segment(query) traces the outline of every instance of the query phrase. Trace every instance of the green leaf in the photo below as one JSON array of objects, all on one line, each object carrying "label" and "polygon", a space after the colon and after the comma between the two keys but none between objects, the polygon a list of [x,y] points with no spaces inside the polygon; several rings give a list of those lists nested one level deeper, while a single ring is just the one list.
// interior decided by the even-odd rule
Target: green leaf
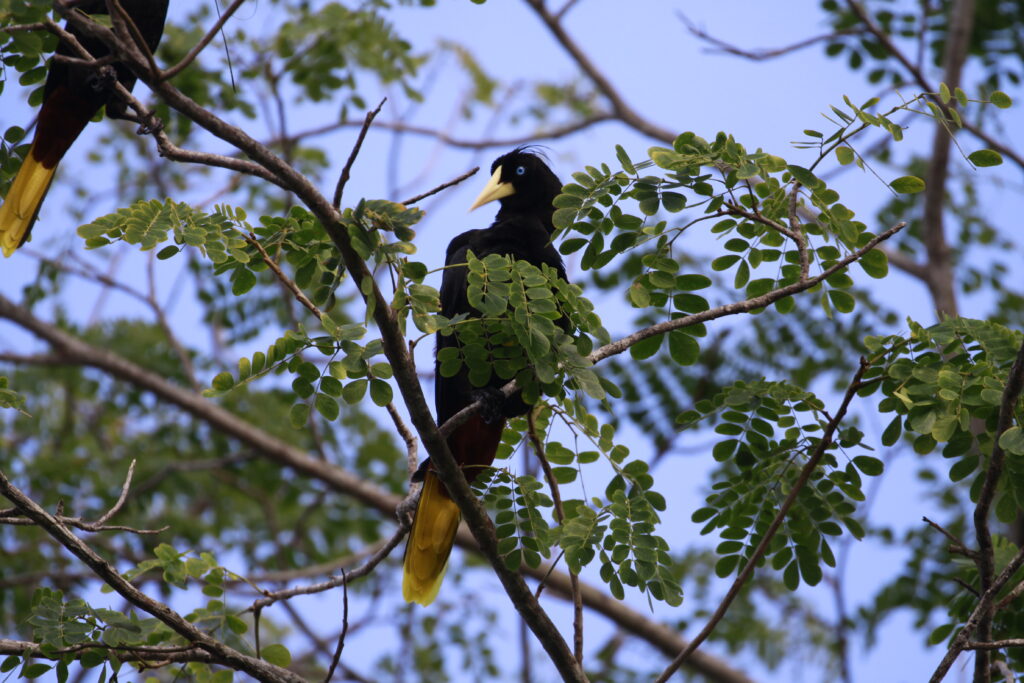
[{"label": "green leaf", "polygon": [[998,442],[999,446],[1005,451],[1012,454],[1020,456],[1024,456],[1024,431],[1018,426],[1013,426],[1002,433]]},{"label": "green leaf", "polygon": [[333,421],[337,419],[340,412],[338,403],[334,398],[324,393],[318,393],[314,402],[317,410],[329,421]]},{"label": "green leaf", "polygon": [[346,384],[342,392],[342,397],[345,402],[351,405],[359,402],[365,394],[368,384],[368,380],[364,379],[358,379]]},{"label": "green leaf", "polygon": [[284,646],[280,644],[272,644],[261,649],[261,658],[272,664],[282,667],[288,667],[291,662],[291,656],[289,650]]},{"label": "green leaf", "polygon": [[698,342],[691,336],[680,330],[675,330],[669,333],[669,348],[670,354],[674,361],[681,365],[692,365],[697,362],[700,352],[700,348]]},{"label": "green leaf", "polygon": [[851,163],[855,160],[855,154],[851,148],[845,146],[841,146],[835,149],[838,162],[842,165],[847,165]]},{"label": "green leaf", "polygon": [[882,444],[887,447],[896,444],[902,432],[902,427],[903,417],[899,415],[896,415],[883,432],[881,439]]},{"label": "green leaf", "polygon": [[894,180],[890,183],[890,187],[896,192],[900,194],[913,194],[918,193],[924,190],[926,186],[924,180],[915,176],[904,176]]},{"label": "green leaf", "polygon": [[388,405],[393,400],[393,391],[390,385],[385,381],[378,379],[372,379],[369,386],[371,399],[377,405],[382,407]]},{"label": "green leaf", "polygon": [[884,463],[879,459],[870,456],[862,455],[853,458],[853,463],[860,471],[869,476],[878,476],[882,474],[884,470]]},{"label": "green leaf", "polygon": [[39,677],[48,672],[52,667],[51,665],[40,663],[36,663],[26,666],[21,672],[21,677],[29,679],[34,679]]},{"label": "green leaf", "polygon": [[218,391],[222,392],[230,390],[235,384],[233,376],[229,371],[223,371],[214,377],[211,383],[213,388]]},{"label": "green leaf", "polygon": [[1004,109],[1008,108],[1012,106],[1012,99],[1005,93],[1001,91],[995,91],[990,95],[989,99],[992,104],[999,108]]},{"label": "green leaf", "polygon": [[886,277],[888,273],[888,262],[886,254],[882,251],[878,249],[873,249],[863,255],[858,262],[861,268],[872,278],[879,279]]},{"label": "green leaf", "polygon": [[810,170],[796,165],[788,165],[787,170],[792,174],[793,178],[806,187],[814,190],[821,182]]},{"label": "green leaf", "polygon": [[834,290],[829,290],[828,295],[832,305],[837,310],[843,313],[848,313],[853,311],[855,307],[855,298],[845,291],[832,289]]},{"label": "green leaf", "polygon": [[636,173],[636,171],[624,148],[620,145],[616,145],[615,148],[617,158],[625,171],[631,175]]},{"label": "green leaf", "polygon": [[232,279],[232,293],[236,296],[244,294],[251,290],[257,283],[256,277],[251,271],[243,267],[235,269]]},{"label": "green leaf", "polygon": [[976,166],[981,167],[989,167],[1001,165],[1003,162],[1002,156],[997,151],[989,149],[980,149],[968,155],[968,160]]},{"label": "green leaf", "polygon": [[303,429],[307,423],[310,410],[309,406],[304,403],[296,403],[291,408],[289,414],[290,422],[294,429]]},{"label": "green leaf", "polygon": [[946,624],[935,628],[928,637],[927,641],[929,645],[935,645],[944,641],[953,631],[956,627],[956,624]]}]

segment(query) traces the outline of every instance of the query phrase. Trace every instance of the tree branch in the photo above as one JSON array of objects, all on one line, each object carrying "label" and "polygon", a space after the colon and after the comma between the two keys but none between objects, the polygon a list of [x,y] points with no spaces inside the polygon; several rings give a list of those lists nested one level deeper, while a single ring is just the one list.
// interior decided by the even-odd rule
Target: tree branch
[{"label": "tree branch", "polygon": [[[216,404],[106,350],[91,346],[54,326],[35,318],[30,311],[14,304],[0,294],[0,318],[8,319],[50,344],[58,353],[46,356],[48,364],[77,364],[89,366],[151,393],[159,399],[176,406],[218,431],[240,442],[274,462],[323,483],[333,490],[356,499],[390,517],[401,501],[400,497],[325,461],[313,458],[300,449],[280,440]],[[616,623],[624,630],[649,643],[670,658],[687,645],[672,628],[651,620],[598,588],[580,580],[579,589],[584,605]],[[751,679],[722,660],[697,651],[687,662],[690,668],[713,681],[724,683],[754,683]],[[544,580],[550,591],[571,600],[572,588],[569,575],[543,564],[535,569],[524,565],[523,573],[537,580]],[[479,552],[479,546],[464,526],[456,534],[456,544],[466,550]]]},{"label": "tree branch", "polygon": [[624,99],[606,76],[594,64],[564,29],[558,17],[550,13],[542,0],[525,0],[556,39],[609,102],[616,118],[642,133],[670,144],[677,137],[670,130],[663,128],[647,120],[626,103]]},{"label": "tree branch", "polygon": [[202,631],[165,605],[150,598],[126,580],[107,562],[57,520],[19,490],[0,471],[0,494],[7,498],[23,513],[91,569],[96,575],[133,605],[152,615],[197,647],[209,653],[221,663],[232,668],[246,673],[261,681],[275,682],[304,683],[303,679],[289,671],[265,661],[245,655],[224,644]]},{"label": "tree branch", "polygon": [[658,678],[655,683],[665,683],[687,658],[711,633],[724,616],[733,601],[759,564],[775,534],[793,505],[798,495],[807,483],[831,444],[834,435],[856,393],[863,387],[862,378],[871,365],[866,359],[861,358],[860,365],[844,395],[840,408],[826,426],[814,451],[801,470],[798,478],[757,546],[745,563],[743,569],[736,578],[718,607],[702,630],[670,664]]}]

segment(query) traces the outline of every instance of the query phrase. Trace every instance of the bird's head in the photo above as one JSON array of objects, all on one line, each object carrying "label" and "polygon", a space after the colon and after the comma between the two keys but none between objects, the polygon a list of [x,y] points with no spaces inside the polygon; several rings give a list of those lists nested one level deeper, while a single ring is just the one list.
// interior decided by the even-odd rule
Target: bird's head
[{"label": "bird's head", "polygon": [[560,193],[562,184],[535,149],[520,147],[496,159],[491,166],[491,178],[472,205],[470,211],[495,200],[500,201],[501,209],[500,213],[534,213],[547,217],[547,223],[553,210],[552,201]]}]

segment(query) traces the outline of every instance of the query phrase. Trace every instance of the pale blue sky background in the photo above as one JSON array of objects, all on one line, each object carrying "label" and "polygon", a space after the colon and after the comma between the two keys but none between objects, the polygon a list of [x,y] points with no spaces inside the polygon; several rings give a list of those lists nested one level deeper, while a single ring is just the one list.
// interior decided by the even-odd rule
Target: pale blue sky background
[{"label": "pale blue sky background", "polygon": [[[569,14],[566,27],[637,111],[659,125],[681,132],[690,129],[707,138],[724,129],[751,149],[759,147],[805,166],[814,156],[791,146],[805,128],[830,129],[819,113],[846,96],[859,103],[876,94],[878,89],[839,60],[826,59],[819,45],[770,62],[753,63],[730,56],[708,54],[674,14],[680,8],[696,23],[724,40],[750,48],[784,45],[827,30],[816,1],[633,2],[585,0]],[[511,0],[492,0],[481,7],[464,0],[449,0],[432,9],[403,7],[393,14],[397,29],[420,50],[430,50],[441,39],[454,39],[470,49],[488,72],[504,81],[571,78],[576,68],[525,5]],[[923,646],[924,633],[912,632],[907,617],[898,616],[886,622],[876,647],[866,653],[860,643],[852,644],[854,681],[919,681],[928,676],[941,656],[938,649]],[[700,504],[711,459],[709,454],[665,458],[655,473],[662,492],[675,491],[661,531],[675,547],[695,541],[698,527],[688,522],[691,511]],[[493,214],[488,206],[468,216],[465,211],[487,176],[484,172],[436,200],[423,203],[430,213],[418,229],[421,260],[440,265],[447,240],[464,229],[485,226]],[[503,149],[478,153],[441,149],[430,139],[406,135],[402,148],[401,186],[421,175],[424,159],[430,164],[414,187],[404,186],[394,200],[425,190],[476,165],[486,166]],[[616,124],[603,124],[573,137],[546,142],[554,169],[564,179],[581,165],[614,161],[614,144],[621,144],[638,160],[652,142]],[[914,525],[930,510],[915,483],[912,455],[895,458],[882,480],[870,514],[902,528]],[[462,139],[481,135],[481,122],[463,122],[451,114],[467,82],[450,67],[410,122],[443,129]],[[851,610],[902,565],[901,553],[854,543],[846,576],[846,597]],[[392,137],[371,131],[345,194],[348,198],[380,196],[388,185],[387,164]],[[72,226],[61,220],[61,205],[66,199],[59,175],[35,231],[32,248],[50,254],[81,243]],[[986,192],[984,198],[992,223],[1016,230],[1024,208],[1019,169],[981,169],[980,173],[1004,178],[1004,190]],[[874,177],[852,169],[831,183],[874,231],[888,226],[872,226],[873,210],[888,199],[887,190]],[[922,322],[931,322],[930,301],[921,285],[897,272],[876,285],[893,307]],[[195,324],[196,309],[189,305],[187,278],[179,279],[180,259],[159,265],[161,294],[180,300],[172,310],[175,325],[183,329]],[[1,262],[0,292],[15,298],[35,273],[36,261],[20,254]],[[761,681],[817,680],[815,673],[802,674],[799,665],[768,673],[747,656],[731,662]],[[66,297],[68,315],[83,323],[97,311],[98,290],[84,284]],[[0,127],[31,120],[19,88],[9,86],[0,99]],[[328,194],[356,136],[351,129],[330,136],[332,171],[320,185]],[[348,641],[344,660],[358,670],[379,647],[372,629]],[[62,173],[96,172],[84,156],[100,126],[92,126],[66,158]],[[256,34],[274,20],[269,2],[243,8],[233,21]],[[332,121],[334,109],[302,106],[291,119],[295,131]],[[927,120],[914,120],[899,154],[926,149],[933,131]],[[295,601],[299,609],[323,609],[327,633],[336,625],[338,600],[332,596]],[[107,252],[124,254],[117,275],[129,280],[141,277],[143,261],[131,248],[118,247]],[[602,304],[601,313],[612,334],[627,332],[626,309],[614,301]],[[1024,117],[1020,106],[1001,115],[1012,144],[1024,142]],[[590,615],[587,624],[588,644],[602,643],[611,631],[600,616]],[[123,297],[113,293],[99,307],[104,316],[136,309]],[[805,592],[830,616],[832,594],[824,584]],[[518,654],[518,625],[510,617],[501,623],[515,658]],[[962,299],[963,315],[984,316],[989,301]],[[558,600],[547,600],[567,634],[571,615]],[[694,235],[686,248],[711,254],[716,242]],[[505,123],[491,137],[520,136],[532,129]],[[496,581],[478,572],[466,578],[490,591],[500,591]],[[0,347],[9,347],[25,337],[1,325]],[[628,655],[647,662],[654,651],[634,640]],[[381,120],[393,118],[407,104],[396,99],[386,104]],[[644,448],[640,436],[627,430],[624,439],[636,449]],[[626,599],[645,612],[646,599],[633,592]],[[673,611],[656,604],[653,616],[672,619]],[[590,487],[603,488],[601,473],[587,474]],[[426,343],[419,358],[421,370],[431,366]],[[195,2],[173,3],[172,17]],[[957,666],[946,680],[967,680]],[[208,347],[208,338],[186,339],[198,347]],[[728,658],[720,647],[710,644],[706,651]],[[900,174],[881,169],[887,180]],[[208,196],[208,188],[189,198]],[[97,207],[97,216],[112,207]],[[969,140],[967,150],[981,146]]]}]

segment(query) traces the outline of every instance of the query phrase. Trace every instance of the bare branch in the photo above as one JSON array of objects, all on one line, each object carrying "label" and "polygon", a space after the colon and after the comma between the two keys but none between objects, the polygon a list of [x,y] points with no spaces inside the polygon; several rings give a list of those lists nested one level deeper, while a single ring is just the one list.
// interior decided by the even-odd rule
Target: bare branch
[{"label": "bare branch", "polygon": [[1007,639],[998,641],[984,642],[978,642],[972,641],[963,646],[963,650],[995,650],[1010,647],[1024,647],[1024,638],[1018,638],[1016,639]]},{"label": "bare branch", "polygon": [[479,166],[475,166],[470,170],[452,180],[446,182],[426,192],[403,201],[399,203],[405,205],[411,205],[440,192],[448,188],[458,184],[472,176],[479,171]]},{"label": "bare branch", "polygon": [[161,646],[113,646],[102,643],[85,643],[65,648],[55,649],[48,647],[44,650],[41,643],[4,639],[0,638],[0,655],[14,655],[39,659],[58,660],[69,654],[76,655],[93,650],[98,650],[115,652],[121,661],[141,664],[150,667],[160,666],[167,663],[190,662],[219,663],[219,659],[199,647]]},{"label": "bare branch", "polygon": [[[993,447],[973,515],[973,519],[979,548],[975,560],[979,570],[982,591],[986,593],[992,584],[995,568],[994,548],[989,523],[989,515],[1004,468],[1006,455],[999,442],[1000,436],[1012,426],[1014,418],[1014,411],[1024,385],[1024,342],[1022,342],[1008,376],[1006,385],[1002,396],[997,426],[993,436]],[[991,623],[994,610],[990,608],[982,613],[978,627],[979,638],[984,641],[991,640]],[[987,664],[990,658],[978,656]]]},{"label": "bare branch", "polygon": [[[142,535],[156,535],[165,532],[169,527],[165,526],[158,529],[149,530],[120,525],[110,525],[106,524],[123,506],[128,496],[136,462],[132,460],[118,499],[112,507],[97,520],[93,522],[86,521],[80,517],[71,517],[60,514],[60,506],[57,514],[53,517],[61,524],[92,533],[97,533],[111,531],[122,531]],[[38,524],[31,518],[18,515],[18,508],[0,509],[0,524],[14,526],[34,526]]]},{"label": "bare branch", "polygon": [[863,33],[863,29],[855,28],[845,29],[805,39],[784,47],[772,48],[759,48],[748,50],[726,42],[708,33],[693,22],[681,11],[676,10],[677,17],[683,22],[690,33],[697,38],[713,46],[716,50],[708,50],[712,52],[718,51],[731,54],[755,61],[763,61],[786,55],[816,44],[832,40],[840,36]]},{"label": "bare branch", "polygon": [[[433,138],[450,147],[477,150],[496,148],[509,148],[528,143],[561,138],[589,128],[599,123],[617,120],[614,115],[601,113],[570,123],[523,136],[508,138],[491,138],[475,139],[457,138],[442,130],[393,121],[380,121],[375,123],[374,129],[416,135]],[[292,135],[286,140],[279,137],[268,141],[269,145],[293,144],[299,140],[333,132],[342,128],[361,127],[362,123],[353,121],[339,121]]]},{"label": "bare branch", "polygon": [[226,8],[217,21],[198,43],[190,49],[188,53],[174,66],[158,72],[158,79],[163,80],[168,80],[173,78],[191,64],[201,52],[211,41],[245,0],[236,0]]},{"label": "bare branch", "polygon": [[340,209],[341,202],[344,188],[349,179],[351,169],[360,150],[368,130],[373,122],[374,118],[378,115],[387,99],[384,97],[375,109],[367,113],[355,143],[339,177],[335,190],[332,203],[335,210]]},{"label": "bare branch", "polygon": [[963,650],[984,616],[991,609],[992,603],[998,593],[1009,580],[1024,564],[1024,549],[1021,549],[1010,561],[993,581],[991,585],[982,595],[976,607],[961,630],[954,639],[945,655],[930,679],[930,683],[940,683],[956,659]]},{"label": "bare branch", "polygon": [[670,144],[677,137],[669,130],[661,127],[647,120],[626,103],[624,99],[611,82],[596,66],[564,29],[557,16],[551,14],[544,4],[543,0],[526,0],[527,4],[531,7],[555,38],[570,55],[580,68],[590,79],[611,105],[616,118],[642,133]]},{"label": "bare branch", "polygon": [[408,530],[404,528],[399,528],[388,541],[361,566],[349,571],[342,570],[341,576],[311,585],[264,593],[264,597],[257,600],[245,611],[250,612],[257,612],[279,601],[300,595],[306,595],[320,593],[341,586],[345,586],[352,580],[360,578],[370,573],[404,538]]}]

